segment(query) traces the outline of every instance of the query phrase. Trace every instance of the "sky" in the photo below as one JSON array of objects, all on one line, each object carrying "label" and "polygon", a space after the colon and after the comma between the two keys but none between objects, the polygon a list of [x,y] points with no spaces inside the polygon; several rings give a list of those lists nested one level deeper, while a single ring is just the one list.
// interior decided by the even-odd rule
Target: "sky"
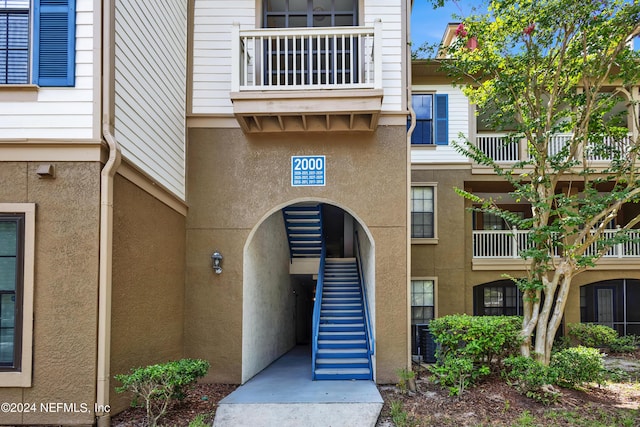
[{"label": "sky", "polygon": [[451,16],[454,14],[466,17],[470,15],[474,6],[480,4],[480,0],[452,0],[446,1],[444,7],[440,8],[434,10],[431,4],[428,0],[414,0],[414,4],[412,10],[411,25],[412,45],[414,50],[425,42],[436,44],[440,43],[448,22],[458,21]]}]

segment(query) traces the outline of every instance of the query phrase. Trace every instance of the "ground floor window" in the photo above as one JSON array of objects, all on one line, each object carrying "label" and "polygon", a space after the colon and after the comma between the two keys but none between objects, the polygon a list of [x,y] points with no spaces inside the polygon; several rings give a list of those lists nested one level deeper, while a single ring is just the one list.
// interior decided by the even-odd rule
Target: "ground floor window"
[{"label": "ground floor window", "polygon": [[580,291],[580,302],[581,322],[607,325],[615,329],[622,335],[640,335],[640,298],[640,280],[634,279],[618,279],[598,282],[581,286]]},{"label": "ground floor window", "polygon": [[35,230],[35,205],[28,203],[7,204],[0,202],[0,386],[19,387],[31,386],[32,340],[33,308],[33,286]]},{"label": "ground floor window", "polygon": [[24,226],[24,214],[0,214],[0,370],[20,370],[21,339],[21,312],[20,308],[22,297],[22,281]]},{"label": "ground floor window", "polygon": [[507,315],[522,315],[522,293],[512,281],[508,280],[503,280],[476,286],[474,289],[474,315],[488,315],[492,316]]},{"label": "ground floor window", "polygon": [[434,355],[433,341],[428,330],[428,324],[435,316],[435,283],[433,279],[418,279],[411,281],[411,322],[412,344],[412,354],[417,355],[430,362]]}]

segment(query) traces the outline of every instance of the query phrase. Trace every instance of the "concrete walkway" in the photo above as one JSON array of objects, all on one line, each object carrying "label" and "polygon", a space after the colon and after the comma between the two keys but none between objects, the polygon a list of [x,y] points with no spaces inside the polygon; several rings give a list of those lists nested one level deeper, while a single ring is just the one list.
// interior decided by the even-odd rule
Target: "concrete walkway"
[{"label": "concrete walkway", "polygon": [[373,381],[311,381],[311,352],[308,346],[299,346],[283,356],[221,401],[215,415],[213,427],[236,427],[240,426],[263,427],[299,427],[360,427],[375,426],[378,417],[383,405],[383,401]]}]

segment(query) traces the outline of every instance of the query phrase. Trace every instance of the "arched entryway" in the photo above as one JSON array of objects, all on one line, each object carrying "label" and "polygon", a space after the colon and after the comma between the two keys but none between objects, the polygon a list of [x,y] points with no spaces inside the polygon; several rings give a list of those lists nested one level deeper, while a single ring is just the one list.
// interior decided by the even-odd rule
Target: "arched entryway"
[{"label": "arched entryway", "polygon": [[[369,230],[352,210],[328,200],[312,199],[300,199],[275,207],[262,218],[251,231],[244,246],[242,320],[242,382],[245,382],[295,346],[309,344],[312,339],[311,335],[315,290],[318,281],[319,261],[314,255],[303,257],[293,257],[283,211],[292,208],[316,207],[321,212],[323,224],[321,233],[325,243],[327,259],[357,259],[358,270],[364,278],[365,299],[369,317],[368,322],[371,328],[375,323],[375,245]],[[371,366],[375,369],[375,358],[371,359]],[[375,331],[367,331],[373,336]]]}]

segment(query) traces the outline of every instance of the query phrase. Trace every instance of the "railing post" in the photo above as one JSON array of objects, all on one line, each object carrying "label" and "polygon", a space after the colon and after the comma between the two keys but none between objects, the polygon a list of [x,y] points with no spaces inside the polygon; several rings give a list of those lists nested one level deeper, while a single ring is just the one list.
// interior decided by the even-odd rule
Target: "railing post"
[{"label": "railing post", "polygon": [[231,35],[231,92],[238,92],[240,87],[240,48],[241,44],[240,35],[240,25],[237,21],[232,24]]},{"label": "railing post", "polygon": [[382,30],[382,22],[379,18],[374,21],[374,44],[373,48],[374,70],[374,89],[382,89],[382,47],[383,43]]},{"label": "railing post", "polygon": [[512,257],[515,258],[513,259],[518,258],[519,250],[519,245],[518,238],[517,229],[514,225],[512,228],[513,236]]},{"label": "railing post", "polygon": [[[623,248],[623,244],[621,243],[617,243],[616,246],[617,257],[620,258],[622,258],[624,249]],[[616,234],[620,232],[621,230],[621,226],[618,224],[616,227]]]}]

